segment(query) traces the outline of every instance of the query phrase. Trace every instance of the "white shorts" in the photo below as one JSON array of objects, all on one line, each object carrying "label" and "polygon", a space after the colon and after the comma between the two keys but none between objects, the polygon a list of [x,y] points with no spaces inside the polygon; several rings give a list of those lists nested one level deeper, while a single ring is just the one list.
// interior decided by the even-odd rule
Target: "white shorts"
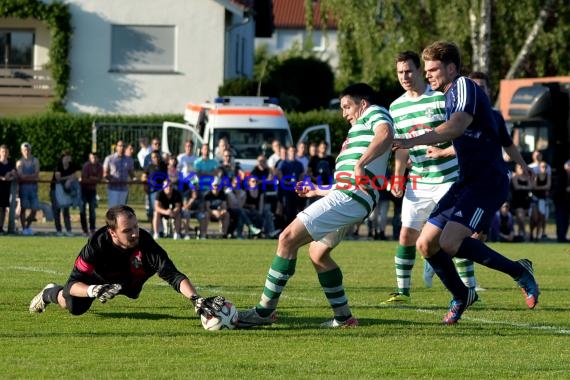
[{"label": "white shorts", "polygon": [[326,196],[320,199],[306,208],[297,215],[308,231],[314,241],[319,241],[332,249],[342,241],[347,231],[351,229],[354,224],[362,222],[367,216],[367,212],[364,206],[342,192],[333,190]]},{"label": "white shorts", "polygon": [[415,189],[408,185],[406,189],[402,205],[401,220],[402,218],[402,227],[410,228],[415,230],[420,231],[438,202],[447,192],[453,183],[446,183],[442,184],[432,185],[417,184]]}]

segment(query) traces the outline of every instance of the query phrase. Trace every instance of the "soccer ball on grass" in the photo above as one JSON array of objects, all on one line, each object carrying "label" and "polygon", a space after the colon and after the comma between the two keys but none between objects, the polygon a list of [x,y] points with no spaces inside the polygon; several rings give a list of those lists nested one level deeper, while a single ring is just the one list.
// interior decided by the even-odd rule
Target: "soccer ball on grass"
[{"label": "soccer ball on grass", "polygon": [[225,329],[232,329],[236,328],[238,320],[238,313],[236,308],[234,304],[229,300],[225,300],[223,306],[222,304],[221,310],[216,312],[216,315],[211,315],[201,314],[201,321],[202,325],[205,330],[214,331]]}]

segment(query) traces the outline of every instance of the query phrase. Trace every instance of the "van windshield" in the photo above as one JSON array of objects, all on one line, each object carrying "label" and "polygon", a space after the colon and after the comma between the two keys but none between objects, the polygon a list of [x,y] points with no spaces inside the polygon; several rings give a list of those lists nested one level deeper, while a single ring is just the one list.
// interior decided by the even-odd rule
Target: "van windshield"
[{"label": "van windshield", "polygon": [[217,146],[220,139],[226,137],[233,148],[238,159],[256,159],[261,152],[267,156],[273,153],[271,147],[272,141],[276,139],[280,141],[283,146],[288,146],[293,144],[291,137],[287,129],[271,129],[249,128],[223,128],[223,130],[214,130],[214,146]]}]

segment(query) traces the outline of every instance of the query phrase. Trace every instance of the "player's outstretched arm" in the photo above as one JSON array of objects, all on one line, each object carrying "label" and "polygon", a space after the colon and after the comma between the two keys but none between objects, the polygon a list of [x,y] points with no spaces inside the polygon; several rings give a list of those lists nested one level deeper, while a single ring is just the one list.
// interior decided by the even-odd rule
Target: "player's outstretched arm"
[{"label": "player's outstretched arm", "polygon": [[397,149],[407,149],[417,145],[431,145],[452,140],[462,135],[467,128],[471,123],[474,117],[466,112],[456,112],[451,115],[450,119],[430,132],[410,139],[394,139],[394,147]]}]

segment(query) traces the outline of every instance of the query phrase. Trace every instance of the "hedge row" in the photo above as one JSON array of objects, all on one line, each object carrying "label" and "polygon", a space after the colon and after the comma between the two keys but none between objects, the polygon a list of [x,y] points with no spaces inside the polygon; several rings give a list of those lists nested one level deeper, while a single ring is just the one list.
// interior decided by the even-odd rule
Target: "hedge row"
[{"label": "hedge row", "polygon": [[[121,116],[109,116],[77,115],[61,113],[46,113],[37,116],[15,117],[6,117],[0,118],[0,144],[5,144],[9,147],[11,159],[15,160],[20,157],[20,144],[28,141],[32,146],[32,154],[40,160],[42,170],[52,170],[61,154],[62,150],[71,150],[76,162],[84,162],[92,148],[92,128],[95,121],[103,123],[123,123],[127,124],[160,123],[165,120],[178,122],[182,122],[182,115]],[[347,123],[341,117],[339,111],[312,111],[305,113],[291,113],[287,115],[294,139],[298,138],[304,129],[312,125],[328,123],[331,127],[332,150],[338,151],[344,139],[347,129]]]},{"label": "hedge row", "polygon": [[161,123],[165,120],[182,121],[182,115],[123,116],[75,115],[55,112],[42,114],[36,116],[14,117],[0,117],[0,144],[6,144],[10,150],[10,155],[13,160],[17,160],[21,156],[20,149],[21,142],[29,142],[32,146],[32,154],[39,159],[42,171],[51,171],[55,166],[63,150],[70,150],[76,162],[81,163],[86,161],[92,148],[92,127],[94,122],[117,123]]}]

